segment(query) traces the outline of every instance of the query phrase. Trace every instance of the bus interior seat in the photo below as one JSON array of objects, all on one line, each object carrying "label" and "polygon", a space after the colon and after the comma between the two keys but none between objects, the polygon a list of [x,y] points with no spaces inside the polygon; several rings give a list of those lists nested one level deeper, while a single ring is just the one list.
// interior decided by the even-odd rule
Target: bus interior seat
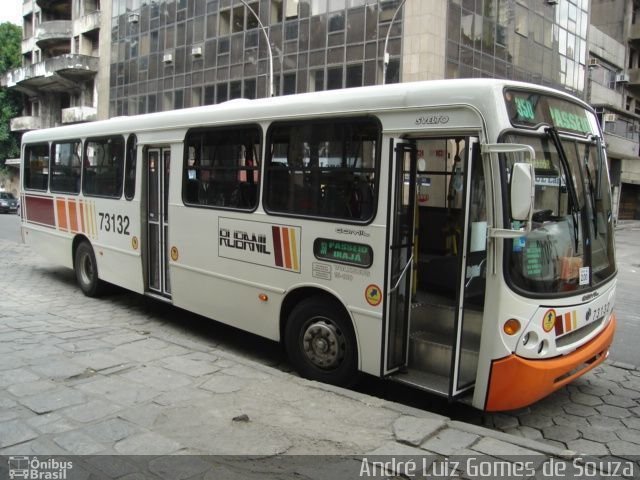
[{"label": "bus interior seat", "polygon": [[186,186],[186,197],[185,199],[187,203],[199,203],[198,195],[199,187],[199,181],[196,179],[188,179]]}]

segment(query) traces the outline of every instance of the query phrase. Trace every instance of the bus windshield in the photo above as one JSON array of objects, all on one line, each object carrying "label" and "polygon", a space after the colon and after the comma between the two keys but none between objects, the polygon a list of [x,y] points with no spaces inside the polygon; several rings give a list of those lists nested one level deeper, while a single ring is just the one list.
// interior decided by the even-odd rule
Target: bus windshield
[{"label": "bus windshield", "polygon": [[[561,137],[555,128],[547,128],[544,135],[513,134],[505,136],[504,141],[530,145],[535,151],[535,194],[534,211],[531,231],[526,235],[508,242],[506,256],[507,276],[515,287],[533,294],[559,294],[584,290],[597,286],[609,278],[615,271],[612,213],[609,177],[602,141],[598,138],[590,137],[582,139]],[[508,188],[511,168],[515,159],[511,156],[504,156],[503,174],[504,189]],[[512,228],[520,228],[519,223],[510,220]]]}]

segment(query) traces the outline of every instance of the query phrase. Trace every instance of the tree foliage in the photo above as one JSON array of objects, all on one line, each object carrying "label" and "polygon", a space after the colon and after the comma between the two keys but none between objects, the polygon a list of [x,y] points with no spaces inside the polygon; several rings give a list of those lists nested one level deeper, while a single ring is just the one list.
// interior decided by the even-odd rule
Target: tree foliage
[{"label": "tree foliage", "polygon": [[[2,167],[6,159],[19,156],[19,145],[17,136],[10,131],[10,120],[19,115],[22,105],[22,96],[17,92],[8,90],[5,88],[0,88],[0,167]],[[21,51],[22,29],[14,24],[8,22],[0,24],[0,76],[13,69],[18,68],[21,64]]]}]

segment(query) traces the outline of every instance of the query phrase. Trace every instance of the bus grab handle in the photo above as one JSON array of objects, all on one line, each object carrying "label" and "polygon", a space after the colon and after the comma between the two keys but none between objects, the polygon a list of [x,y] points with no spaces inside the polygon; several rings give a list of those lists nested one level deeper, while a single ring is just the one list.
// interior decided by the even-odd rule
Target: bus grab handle
[{"label": "bus grab handle", "polygon": [[413,260],[413,255],[411,255],[407,263],[403,269],[395,285],[389,290],[388,294],[390,294],[396,291],[399,287],[400,283],[402,279],[405,275],[408,269],[412,264]]}]

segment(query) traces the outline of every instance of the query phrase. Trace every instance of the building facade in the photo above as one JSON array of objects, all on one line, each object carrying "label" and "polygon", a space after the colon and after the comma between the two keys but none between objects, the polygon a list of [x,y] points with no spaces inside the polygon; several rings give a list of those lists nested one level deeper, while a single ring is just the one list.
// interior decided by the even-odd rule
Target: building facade
[{"label": "building facade", "polygon": [[640,153],[639,149],[640,133],[640,2],[636,0],[592,0],[590,44],[590,70],[589,74],[590,94],[588,99],[598,112],[605,134],[611,169],[611,174],[618,207],[617,219],[640,219]]},{"label": "building facade", "polygon": [[640,0],[369,0],[24,0],[23,67],[5,75],[1,84],[24,92],[26,101],[25,114],[12,122],[12,130],[19,131],[70,123],[219,103],[241,97],[253,98],[386,83],[449,78],[492,77],[526,81],[566,90],[594,104],[606,133],[615,195],[620,202],[620,218],[640,218],[640,163],[638,155],[640,107],[640,30],[636,20]]},{"label": "building facade", "polygon": [[588,2],[584,0],[539,1],[471,0],[381,0],[187,0],[165,1],[115,0],[112,18],[112,58],[110,82],[110,116],[127,115],[216,103],[240,97],[253,98],[269,95],[269,45],[273,56],[274,92],[279,95],[402,81],[466,77],[501,77],[533,82],[558,87],[583,96],[587,56]]},{"label": "building facade", "polygon": [[[105,18],[101,9],[100,0],[23,0],[23,16],[22,67],[6,73],[1,79],[1,85],[24,93],[25,107],[22,116],[12,119],[11,130],[19,132],[53,126],[94,120],[98,118],[98,93],[108,79],[108,64],[104,65],[104,72],[100,75],[100,32],[104,30],[102,24]],[[105,19],[110,23],[110,15]]]}]

